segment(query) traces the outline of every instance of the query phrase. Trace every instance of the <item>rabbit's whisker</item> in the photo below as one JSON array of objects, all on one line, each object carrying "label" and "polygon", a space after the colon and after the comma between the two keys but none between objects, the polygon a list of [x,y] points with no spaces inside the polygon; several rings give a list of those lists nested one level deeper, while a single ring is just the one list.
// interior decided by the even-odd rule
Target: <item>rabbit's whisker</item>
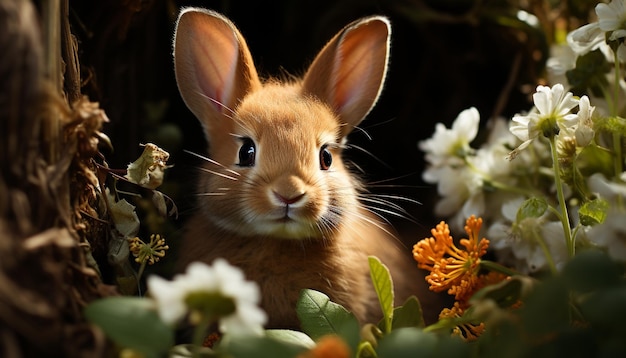
[{"label": "rabbit's whisker", "polygon": [[195,156],[199,158],[217,166],[223,169],[229,173],[240,177],[240,173],[237,172],[228,168],[222,164],[214,160],[202,155],[186,150],[184,150],[184,152]]},{"label": "rabbit's whisker", "polygon": [[[388,196],[383,195],[379,196],[370,194],[367,197],[362,195],[359,197],[362,202],[381,205],[380,206],[368,205],[368,208],[374,211],[391,215],[407,220],[413,223],[417,224],[417,220],[405,209],[401,206],[397,204],[385,199],[385,197],[389,197],[395,199],[403,199],[402,197]],[[406,199],[407,202],[416,202],[410,199]]]},{"label": "rabbit's whisker", "polygon": [[[212,98],[201,92],[197,92],[198,95],[209,100],[214,103],[231,113],[233,116],[236,115],[236,112],[224,104],[217,100],[213,98]],[[234,120],[235,119],[231,116],[224,114],[226,117]]]},{"label": "rabbit's whisker", "polygon": [[205,168],[198,168],[201,170],[208,173],[219,176],[223,178],[230,179],[228,180],[238,181],[238,178],[221,173]]},{"label": "rabbit's whisker", "polygon": [[[391,199],[410,203],[418,205],[422,205],[420,204],[422,203],[414,199],[408,198],[404,196],[395,195],[383,194],[370,194],[368,195],[376,197],[378,198]],[[396,205],[398,204],[393,204]]]},{"label": "rabbit's whisker", "polygon": [[354,144],[349,144],[346,146],[350,149],[353,148],[358,150],[364,153],[388,169],[392,169],[389,165],[369,151],[362,147]]},{"label": "rabbit's whisker", "polygon": [[371,141],[372,139],[372,138],[367,131],[363,128],[359,126],[352,126],[353,130],[352,128],[353,131],[356,130],[365,135],[367,139]]}]

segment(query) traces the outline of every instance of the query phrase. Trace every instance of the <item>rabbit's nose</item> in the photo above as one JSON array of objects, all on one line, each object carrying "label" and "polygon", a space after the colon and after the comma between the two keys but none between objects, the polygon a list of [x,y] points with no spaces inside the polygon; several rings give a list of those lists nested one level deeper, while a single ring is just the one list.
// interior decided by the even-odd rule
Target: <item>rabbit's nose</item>
[{"label": "rabbit's nose", "polygon": [[307,191],[304,182],[297,176],[293,175],[289,175],[278,178],[273,184],[268,193],[269,195],[273,196],[272,201],[279,205],[293,205],[304,204],[306,201],[306,195]]},{"label": "rabbit's nose", "polygon": [[281,202],[287,205],[295,204],[296,203],[302,199],[305,195],[305,193],[294,195],[295,196],[286,197],[275,191],[273,193],[276,198],[277,199]]}]

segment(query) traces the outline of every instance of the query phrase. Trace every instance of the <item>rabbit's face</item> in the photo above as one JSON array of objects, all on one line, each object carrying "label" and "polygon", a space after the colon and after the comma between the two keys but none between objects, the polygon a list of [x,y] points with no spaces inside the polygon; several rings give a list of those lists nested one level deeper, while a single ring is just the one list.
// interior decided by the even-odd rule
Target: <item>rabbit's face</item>
[{"label": "rabbit's face", "polygon": [[353,22],[334,36],[318,54],[300,79],[293,82],[261,81],[244,38],[232,22],[222,15],[205,9],[187,8],[179,15],[174,43],[174,59],[177,83],[185,103],[201,122],[210,146],[209,154],[200,183],[201,204],[207,220],[213,221],[226,233],[237,233],[248,236],[258,235],[288,238],[331,238],[341,231],[339,226],[365,220],[358,199],[358,183],[346,170],[341,160],[341,147],[346,137],[364,118],[378,99],[386,73],[390,28],[387,18],[374,16]]},{"label": "rabbit's face", "polygon": [[248,95],[230,116],[235,125],[227,138],[220,138],[223,144],[216,146],[210,157],[226,167],[222,168],[211,165],[210,172],[203,174],[206,193],[215,193],[206,207],[211,213],[210,217],[224,228],[245,235],[257,234],[294,239],[327,237],[336,229],[341,217],[357,206],[355,184],[341,162],[340,126],[338,120],[325,104],[306,96],[289,87],[267,85],[264,89]]}]

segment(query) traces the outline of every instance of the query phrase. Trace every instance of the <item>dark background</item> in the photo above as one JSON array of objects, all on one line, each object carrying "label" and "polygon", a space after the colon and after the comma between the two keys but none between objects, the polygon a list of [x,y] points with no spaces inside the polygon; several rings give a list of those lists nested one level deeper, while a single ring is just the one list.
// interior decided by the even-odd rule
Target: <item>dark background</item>
[{"label": "dark background", "polygon": [[177,11],[182,6],[202,6],[222,12],[238,26],[246,39],[261,75],[301,74],[322,46],[346,24],[363,16],[381,14],[389,17],[392,24],[391,60],[386,85],[379,102],[362,125],[372,139],[358,132],[351,134],[350,141],[368,151],[369,155],[357,150],[350,150],[345,154],[365,169],[364,178],[374,192],[401,196],[419,201],[422,205],[400,202],[415,220],[391,218],[403,233],[403,239],[409,247],[424,236],[440,220],[433,213],[437,187],[423,183],[421,176],[425,163],[416,143],[431,136],[438,121],[449,126],[462,110],[474,105],[480,111],[482,127],[494,115],[509,116],[530,108],[529,95],[541,79],[547,48],[544,32],[517,19],[516,14],[520,7],[515,1],[390,0],[244,1],[149,1],[115,0],[111,1],[78,1],[71,3],[72,30],[78,39],[84,92],[105,109],[111,121],[104,129],[113,142],[114,152],[102,149],[111,167],[124,168],[143,151],[138,144],[151,141],[171,153],[170,164],[176,165],[167,171],[167,183],[160,189],[175,200],[180,210],[179,219],[161,222],[172,237],[179,236],[180,226],[193,208],[193,179],[197,162],[182,149],[203,153],[206,147],[200,126],[180,98],[174,78],[171,51],[171,43]]}]

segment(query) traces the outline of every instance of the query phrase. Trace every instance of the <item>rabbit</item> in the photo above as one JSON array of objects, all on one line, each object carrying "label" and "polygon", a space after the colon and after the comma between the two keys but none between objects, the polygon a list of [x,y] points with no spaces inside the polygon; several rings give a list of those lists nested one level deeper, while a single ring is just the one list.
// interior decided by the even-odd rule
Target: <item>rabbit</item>
[{"label": "rabbit", "polygon": [[359,200],[367,195],[363,185],[344,164],[342,157],[347,135],[362,121],[377,101],[386,75],[390,42],[390,22],[382,15],[363,18],[348,25],[330,40],[314,59],[300,80],[260,79],[243,36],[231,21],[217,12],[200,8],[181,9],[176,25],[173,48],[176,81],[183,100],[200,122],[210,146],[198,182],[198,208],[187,221],[177,263],[180,270],[193,261],[212,262],[218,256],[241,268],[249,279],[258,282],[262,296],[261,305],[268,314],[267,328],[299,328],[300,324],[296,312],[296,304],[301,291],[306,288],[318,290],[353,313],[360,322],[376,322],[382,315],[370,278],[367,256],[374,255],[391,268],[399,304],[411,294],[421,297],[428,294],[423,278],[410,258],[410,250],[401,247],[393,229]]}]

